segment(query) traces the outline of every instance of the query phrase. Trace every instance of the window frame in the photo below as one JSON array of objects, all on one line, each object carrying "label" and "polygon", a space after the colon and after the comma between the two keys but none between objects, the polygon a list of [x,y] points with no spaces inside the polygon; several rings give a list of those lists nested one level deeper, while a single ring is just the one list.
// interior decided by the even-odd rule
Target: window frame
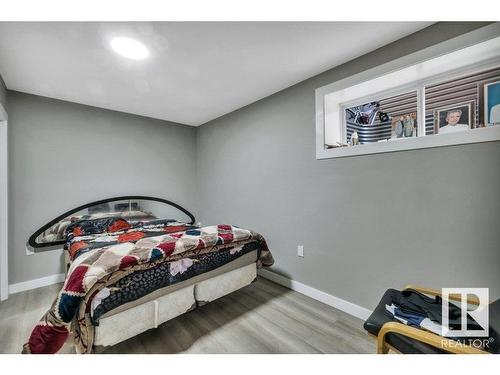
[{"label": "window frame", "polygon": [[[425,135],[425,87],[434,85],[486,70],[500,67],[500,38],[497,26],[496,34],[493,38],[464,47],[455,49],[448,53],[434,54],[426,59],[418,56],[429,52],[424,50],[410,56],[405,57],[322,87],[316,89],[316,159],[322,159],[400,151],[500,140],[500,125],[483,128],[472,129],[458,133]],[[346,129],[345,108],[416,90],[417,94],[417,137],[403,138],[385,142],[377,142],[360,145],[325,149],[326,133],[325,124],[331,124],[335,127],[335,122],[340,123],[340,129],[328,129],[332,134],[340,130],[340,141],[347,144]],[[400,85],[395,85],[379,90],[372,90],[367,95],[349,96],[349,90],[355,92],[360,91],[363,86],[368,87],[382,81],[387,77],[394,80],[398,73],[402,72],[408,76],[417,75],[420,71],[424,72],[422,78],[414,78]],[[450,57],[452,68],[443,68],[442,61]],[[335,98],[348,97],[342,101]],[[464,59],[464,64],[459,60]]]}]

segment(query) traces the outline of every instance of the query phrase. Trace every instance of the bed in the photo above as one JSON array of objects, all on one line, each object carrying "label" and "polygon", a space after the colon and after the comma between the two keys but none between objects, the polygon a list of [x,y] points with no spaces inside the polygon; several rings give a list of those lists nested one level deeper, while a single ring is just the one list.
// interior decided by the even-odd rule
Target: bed
[{"label": "bed", "polygon": [[65,254],[67,274],[64,284],[50,308],[36,325],[23,349],[23,353],[56,353],[67,340],[72,340],[77,353],[98,352],[159,325],[182,314],[239,289],[255,281],[257,267],[272,265],[274,261],[263,237],[254,231],[224,224],[206,226],[196,225],[194,216],[184,208],[172,202],[159,198],[136,196],[126,196],[107,199],[80,206],[61,215],[34,232],[27,244],[36,251],[45,251],[63,246]]}]

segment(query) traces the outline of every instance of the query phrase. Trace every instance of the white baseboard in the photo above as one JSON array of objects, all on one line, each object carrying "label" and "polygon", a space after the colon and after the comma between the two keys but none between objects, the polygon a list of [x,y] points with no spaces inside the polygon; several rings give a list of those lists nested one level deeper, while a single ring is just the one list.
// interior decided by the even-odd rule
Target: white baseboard
[{"label": "white baseboard", "polygon": [[[258,274],[263,277],[288,288],[303,294],[356,317],[365,321],[372,312],[368,309],[314,288],[265,269],[259,269]],[[18,283],[9,285],[9,294],[13,294],[28,290],[63,282],[65,279],[65,274],[56,274],[41,278]]]},{"label": "white baseboard", "polygon": [[258,274],[263,277],[288,288],[310,297],[347,313],[360,319],[365,320],[371,315],[372,311],[360,306],[324,292],[299,282],[265,269],[259,269]]},{"label": "white baseboard", "polygon": [[36,279],[9,285],[9,294],[13,294],[28,290],[50,285],[62,282],[65,280],[65,274],[56,274]]}]

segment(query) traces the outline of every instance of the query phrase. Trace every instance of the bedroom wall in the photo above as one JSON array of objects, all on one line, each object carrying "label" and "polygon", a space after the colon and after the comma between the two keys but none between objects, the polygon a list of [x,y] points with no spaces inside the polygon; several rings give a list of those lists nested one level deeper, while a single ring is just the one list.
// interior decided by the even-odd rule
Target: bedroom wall
[{"label": "bedroom wall", "polygon": [[[369,309],[373,308],[386,289],[412,283],[435,287],[489,287],[491,298],[500,298],[500,254],[498,250],[500,215],[500,142],[495,142],[324,160],[315,160],[315,89],[322,86],[470,31],[484,25],[471,23],[439,23],[394,43],[201,126],[197,133],[198,152],[197,175],[201,220],[207,223],[224,222],[255,229],[266,237],[276,261],[273,271]],[[304,245],[305,258],[297,257],[298,244]]]},{"label": "bedroom wall", "polygon": [[180,204],[196,215],[197,211],[195,183],[195,169],[196,145],[195,128],[153,119],[10,91],[8,91],[9,123],[9,181],[10,196],[9,245],[9,284],[17,283],[63,272],[62,251],[53,251],[27,256],[25,252],[25,245],[28,238],[36,229],[65,211],[81,204],[108,197],[133,194],[163,197]]}]

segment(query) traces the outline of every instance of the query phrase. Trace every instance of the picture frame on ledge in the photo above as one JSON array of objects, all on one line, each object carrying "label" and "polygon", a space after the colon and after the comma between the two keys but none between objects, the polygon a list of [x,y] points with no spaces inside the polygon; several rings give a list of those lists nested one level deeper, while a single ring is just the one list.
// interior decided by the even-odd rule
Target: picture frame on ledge
[{"label": "picture frame on ledge", "polygon": [[412,112],[399,115],[392,116],[391,127],[391,139],[403,138],[408,137],[413,137],[417,135],[417,112]]},{"label": "picture frame on ledge", "polygon": [[497,77],[487,80],[481,82],[479,86],[479,102],[480,122],[486,126],[491,125],[500,124],[500,77]]},{"label": "picture frame on ledge", "polygon": [[438,108],[434,110],[434,134],[443,134],[464,131],[475,128],[475,101],[468,101],[454,104]]}]

